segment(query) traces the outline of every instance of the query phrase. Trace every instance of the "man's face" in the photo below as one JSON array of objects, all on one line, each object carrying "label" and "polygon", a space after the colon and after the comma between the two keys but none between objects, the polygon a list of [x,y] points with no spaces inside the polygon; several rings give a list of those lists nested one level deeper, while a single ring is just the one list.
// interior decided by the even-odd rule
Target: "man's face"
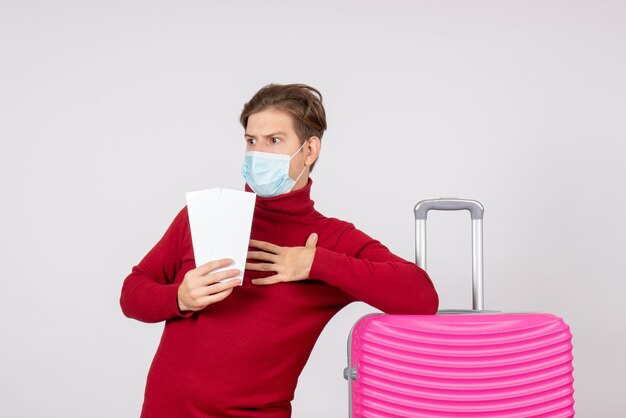
[{"label": "man's face", "polygon": [[[260,112],[251,114],[249,117],[245,134],[246,144],[246,151],[255,151],[288,155],[293,157],[290,162],[289,176],[294,180],[298,178],[305,167],[304,159],[306,146],[299,152],[297,151],[302,145],[294,129],[292,119],[290,115],[284,111],[273,109],[267,109]],[[308,168],[306,168],[294,190],[305,185],[308,178]]]}]

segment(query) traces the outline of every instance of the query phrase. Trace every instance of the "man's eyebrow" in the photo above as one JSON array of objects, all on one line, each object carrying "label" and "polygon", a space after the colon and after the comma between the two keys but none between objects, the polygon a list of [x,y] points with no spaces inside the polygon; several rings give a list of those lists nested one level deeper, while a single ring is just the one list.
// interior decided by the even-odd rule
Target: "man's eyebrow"
[{"label": "man's eyebrow", "polygon": [[[265,135],[261,135],[266,137],[281,136],[287,136],[287,134],[283,132],[279,131]],[[247,137],[255,138],[255,136],[250,134],[246,132],[245,135]]]}]

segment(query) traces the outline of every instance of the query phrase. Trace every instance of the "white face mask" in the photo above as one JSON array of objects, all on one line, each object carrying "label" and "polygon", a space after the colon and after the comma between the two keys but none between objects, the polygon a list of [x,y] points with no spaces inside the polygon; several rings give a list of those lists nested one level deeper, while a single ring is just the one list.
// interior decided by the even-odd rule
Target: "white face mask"
[{"label": "white face mask", "polygon": [[289,175],[290,160],[305,146],[306,142],[292,155],[278,154],[254,151],[246,151],[241,170],[242,175],[247,183],[258,196],[265,197],[274,197],[291,191],[304,172],[306,164],[297,179],[292,179]]}]

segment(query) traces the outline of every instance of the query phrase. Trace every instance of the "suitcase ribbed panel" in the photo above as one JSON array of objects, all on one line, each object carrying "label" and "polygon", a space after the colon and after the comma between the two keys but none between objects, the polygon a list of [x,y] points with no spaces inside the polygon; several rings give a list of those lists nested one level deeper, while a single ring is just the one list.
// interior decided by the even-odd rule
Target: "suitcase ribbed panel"
[{"label": "suitcase ribbed panel", "polygon": [[365,317],[352,330],[351,367],[357,367],[357,380],[352,383],[352,409],[354,417],[418,417],[431,418],[454,417],[510,418],[531,417],[570,417],[574,415],[572,351],[571,334],[568,327],[560,318],[547,314],[474,314],[425,316],[377,315]]}]

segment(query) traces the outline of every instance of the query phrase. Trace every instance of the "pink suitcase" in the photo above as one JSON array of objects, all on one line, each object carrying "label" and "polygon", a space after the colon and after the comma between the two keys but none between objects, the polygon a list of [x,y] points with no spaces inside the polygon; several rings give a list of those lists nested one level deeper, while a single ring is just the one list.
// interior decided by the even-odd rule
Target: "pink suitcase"
[{"label": "pink suitcase", "polygon": [[364,316],[353,327],[348,342],[348,366],[343,372],[349,383],[351,417],[419,417],[430,418],[453,417],[509,418],[532,417],[574,417],[572,347],[570,330],[561,318],[548,314],[522,313],[500,313],[484,310],[482,231],[483,206],[478,201],[458,199],[436,199],[419,202],[415,207],[416,229],[416,263],[426,269],[426,218],[429,210],[470,210],[472,222],[473,269],[473,310],[440,311],[435,315],[396,315],[374,314]]}]

